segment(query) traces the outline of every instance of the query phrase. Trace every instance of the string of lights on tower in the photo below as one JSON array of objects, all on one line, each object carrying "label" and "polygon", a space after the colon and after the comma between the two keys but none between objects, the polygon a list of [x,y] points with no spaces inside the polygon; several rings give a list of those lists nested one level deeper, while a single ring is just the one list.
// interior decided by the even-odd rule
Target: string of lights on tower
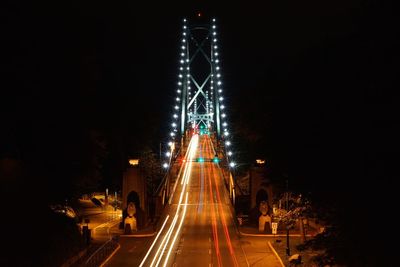
[{"label": "string of lights on tower", "polygon": [[[190,25],[185,17],[183,20],[181,40],[179,46],[179,69],[177,79],[176,95],[171,118],[168,146],[169,150],[165,152],[166,158],[163,164],[163,168],[169,168],[176,144],[179,139],[183,137],[188,129],[195,129],[205,127],[216,133],[216,137],[221,145],[222,142],[228,166],[232,168],[236,165],[233,159],[232,144],[232,136],[228,129],[227,117],[223,94],[223,87],[220,63],[220,48],[218,44],[218,38],[216,20],[214,17],[208,24],[194,22]],[[196,58],[203,57],[209,64],[209,68],[203,73],[206,78],[202,81],[192,72],[192,68],[196,68]],[[200,31],[204,35],[199,35]]]}]

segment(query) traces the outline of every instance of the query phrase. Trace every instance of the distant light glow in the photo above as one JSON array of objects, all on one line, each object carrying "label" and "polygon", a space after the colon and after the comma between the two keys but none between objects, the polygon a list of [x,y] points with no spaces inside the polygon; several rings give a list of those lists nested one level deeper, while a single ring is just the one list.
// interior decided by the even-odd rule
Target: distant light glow
[{"label": "distant light glow", "polygon": [[225,119],[226,115],[224,112],[221,116],[222,116],[223,119],[224,117]]},{"label": "distant light glow", "polygon": [[232,151],[228,151],[228,155],[231,156],[232,156],[233,152],[232,154]]},{"label": "distant light glow", "polygon": [[180,101],[180,98],[178,97],[177,96],[176,101]]},{"label": "distant light glow", "polygon": [[230,141],[226,141],[225,143],[228,147],[229,145],[230,147],[231,143]]},{"label": "distant light glow", "polygon": [[222,89],[219,89],[218,92],[221,93],[222,93]]},{"label": "distant light glow", "polygon": [[259,164],[265,164],[265,160],[260,159],[256,159],[256,163]]},{"label": "distant light glow", "polygon": [[225,123],[224,121],[223,126],[226,127],[227,125],[226,121]]},{"label": "distant light glow", "polygon": [[171,127],[176,127],[178,125],[175,123],[170,124],[173,126]]},{"label": "distant light glow", "polygon": [[173,146],[173,142],[169,142],[168,145],[168,146],[172,147]]},{"label": "distant light glow", "polygon": [[178,106],[173,107],[177,110],[178,108],[179,110],[179,106]]},{"label": "distant light glow", "polygon": [[220,108],[223,109],[226,107],[223,105],[221,105]]},{"label": "distant light glow", "polygon": [[173,117],[176,118],[179,116],[176,114],[174,114]]},{"label": "distant light glow", "polygon": [[168,168],[169,164],[168,166],[168,163],[164,163],[163,166],[164,168]]},{"label": "distant light glow", "polygon": [[224,135],[227,136],[229,135],[229,132],[226,131],[225,133],[224,131]]},{"label": "distant light glow", "polygon": [[220,97],[219,100],[222,101],[223,99],[223,97]]},{"label": "distant light glow", "polygon": [[171,154],[168,150],[168,152],[166,152],[166,156],[168,157],[172,155]]},{"label": "distant light glow", "polygon": [[217,77],[219,78],[221,76],[218,72]]},{"label": "distant light glow", "polygon": [[234,167],[236,164],[234,162],[230,162],[229,166],[230,164],[230,167]]},{"label": "distant light glow", "polygon": [[129,164],[133,166],[135,166],[139,164],[139,159],[129,159]]},{"label": "distant light glow", "polygon": [[218,66],[217,65],[216,70],[219,70],[221,68]]},{"label": "distant light glow", "polygon": [[218,81],[218,85],[221,85],[223,83],[220,81]]},{"label": "distant light glow", "polygon": [[214,38],[213,41],[216,42],[217,40],[218,39]]}]

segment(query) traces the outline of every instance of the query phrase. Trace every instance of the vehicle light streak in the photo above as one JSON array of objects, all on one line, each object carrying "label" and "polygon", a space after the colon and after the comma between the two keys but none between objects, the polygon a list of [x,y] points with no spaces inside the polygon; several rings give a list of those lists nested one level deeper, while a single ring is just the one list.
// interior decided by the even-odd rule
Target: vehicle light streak
[{"label": "vehicle light streak", "polygon": [[[219,217],[222,224],[223,231],[226,239],[230,255],[234,266],[239,266],[234,251],[228,229],[226,221],[226,217],[224,211],[222,207],[222,202],[220,194],[219,186],[215,172],[215,165],[212,165],[208,173],[209,180],[210,186],[210,192],[212,193],[211,189],[212,185],[211,179],[214,178],[216,198],[216,204],[218,205],[214,205],[214,200],[211,195],[211,203],[213,207],[212,210],[214,217],[216,213],[215,209],[219,209],[221,216]],[[220,265],[220,252],[218,246],[218,234],[217,229],[213,230],[213,234],[216,233],[214,238],[215,242],[215,245],[217,256],[219,267]],[[215,155],[215,151],[211,142],[209,141],[206,149],[209,153],[213,151]],[[214,221],[213,223],[213,229],[214,227]]]},{"label": "vehicle light streak", "polygon": [[[178,216],[179,215],[175,215],[173,221],[168,230],[162,241],[157,250],[156,254],[153,258],[152,262],[151,262],[150,266],[153,266],[155,261],[157,258],[160,252],[163,245],[167,238],[169,239],[170,234],[172,231],[174,226],[175,226]],[[161,253],[160,258],[161,260],[161,257],[162,253]],[[157,263],[158,264],[159,260]],[[166,242],[165,244],[167,244]]]},{"label": "vehicle light streak", "polygon": [[218,232],[217,225],[215,209],[213,197],[212,185],[211,180],[211,174],[209,168],[207,171],[208,173],[207,177],[208,176],[210,196],[211,209],[212,217],[212,226],[214,243],[216,254],[218,262],[218,266],[222,266],[222,262],[220,252],[218,236]]},{"label": "vehicle light streak", "polygon": [[[187,149],[187,150],[184,157],[183,161],[183,165],[180,167],[179,172],[177,176],[179,178],[183,169],[186,169],[186,165],[187,159],[186,161],[189,151],[189,149]],[[176,179],[173,190],[169,199],[169,204],[171,204],[173,199],[173,196],[175,192],[178,182],[179,179]],[[192,138],[191,140],[188,147],[190,148],[192,143]]]},{"label": "vehicle light streak", "polygon": [[180,230],[182,226],[183,222],[185,218],[187,208],[188,196],[188,192],[186,192],[186,197],[183,214],[181,218],[181,219],[180,223],[176,232],[173,240],[168,251],[163,267],[165,267],[167,265],[169,257],[176,241],[177,237],[180,232]]},{"label": "vehicle light streak", "polygon": [[[169,226],[162,240],[158,246],[157,250],[149,266],[158,266],[164,256],[164,252],[168,250],[164,263],[164,267],[168,262],[168,260],[177,238],[179,235],[186,214],[188,197],[187,186],[190,180],[191,173],[192,167],[192,160],[196,152],[199,139],[198,135],[194,135],[191,140],[188,147],[188,152],[185,157],[188,156],[188,160],[186,161],[182,177],[181,183],[182,187],[181,192],[173,220]],[[165,221],[163,226],[146,255],[141,264],[140,267],[144,264],[148,256],[151,252],[160,234],[163,230],[165,224],[170,216],[168,215]],[[185,202],[183,205],[182,202],[185,194],[186,196]],[[180,216],[180,221],[177,227],[177,223]],[[181,210],[181,206],[183,206],[183,211]],[[171,243],[170,241],[172,236],[173,236]]]},{"label": "vehicle light streak", "polygon": [[[198,212],[196,213],[200,214],[202,212],[203,208],[204,189],[204,165],[201,165],[200,168],[200,177],[199,175],[200,181],[200,190],[199,199]],[[202,151],[202,149],[204,146],[206,140],[204,140],[202,146],[201,150],[199,151]],[[201,157],[204,155],[200,155]]]},{"label": "vehicle light streak", "polygon": [[[213,176],[215,185],[217,198],[218,202],[218,207],[220,211],[221,217],[221,221],[223,225],[223,228],[224,232],[227,242],[229,250],[234,266],[239,266],[234,251],[230,237],[228,228],[227,226],[225,214],[223,209],[222,208],[222,202],[216,176],[214,172],[214,165],[211,169],[211,173],[210,177]],[[210,148],[213,144],[209,144]]]},{"label": "vehicle light streak", "polygon": [[167,215],[162,226],[152,244],[145,256],[140,265],[138,266],[141,267],[142,267],[144,263],[149,255],[152,249],[159,237],[162,231],[165,226],[168,219],[169,219],[169,215]]}]

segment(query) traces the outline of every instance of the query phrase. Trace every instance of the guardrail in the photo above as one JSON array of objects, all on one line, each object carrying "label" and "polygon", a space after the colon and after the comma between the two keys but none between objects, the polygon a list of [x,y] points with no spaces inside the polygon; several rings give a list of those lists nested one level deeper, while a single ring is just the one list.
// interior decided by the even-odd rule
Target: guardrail
[{"label": "guardrail", "polygon": [[97,267],[101,265],[107,258],[112,253],[113,253],[118,246],[118,236],[114,236],[93,253],[84,264],[83,266],[90,267]]},{"label": "guardrail", "polygon": [[[171,169],[169,166],[169,168],[165,174],[164,175],[160,182],[160,183],[155,191],[153,196],[155,196],[159,195],[162,189],[162,188],[166,186],[167,179],[169,178]],[[176,151],[171,159],[170,166],[173,166],[175,163],[177,159],[179,154],[180,154],[181,148],[179,147],[180,148]]]}]

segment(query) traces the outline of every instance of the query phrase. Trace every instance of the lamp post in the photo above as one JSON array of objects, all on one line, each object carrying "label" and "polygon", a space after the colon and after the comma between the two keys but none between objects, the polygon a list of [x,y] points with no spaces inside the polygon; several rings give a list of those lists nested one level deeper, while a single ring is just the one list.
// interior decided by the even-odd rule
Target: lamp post
[{"label": "lamp post", "polygon": [[[289,236],[289,221],[287,217],[286,234],[286,255],[289,256],[290,256]],[[288,179],[286,176],[286,211],[288,214],[289,210],[289,196],[288,183]]]}]

